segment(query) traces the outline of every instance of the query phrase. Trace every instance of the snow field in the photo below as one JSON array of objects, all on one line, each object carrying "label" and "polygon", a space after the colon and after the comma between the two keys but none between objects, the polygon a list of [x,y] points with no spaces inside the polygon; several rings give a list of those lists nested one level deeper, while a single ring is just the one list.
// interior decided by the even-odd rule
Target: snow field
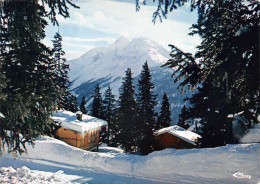
[{"label": "snow field", "polygon": [[[96,153],[83,150],[70,146],[63,142],[49,137],[44,137],[36,141],[35,147],[28,146],[28,153],[18,157],[21,160],[43,165],[56,166],[66,169],[66,168],[86,170],[86,171],[111,173],[118,176],[141,179],[147,181],[162,183],[221,183],[256,183],[260,181],[259,169],[260,147],[259,143],[251,144],[228,145],[223,147],[202,149],[184,149],[180,150],[174,149],[166,149],[162,151],[153,152],[147,156],[143,156],[119,153]],[[240,178],[232,176],[237,172],[244,173],[244,175],[250,175],[250,179],[245,177]],[[4,154],[0,162],[4,162],[3,157],[12,157],[11,155]],[[57,177],[53,180],[58,182]]]}]

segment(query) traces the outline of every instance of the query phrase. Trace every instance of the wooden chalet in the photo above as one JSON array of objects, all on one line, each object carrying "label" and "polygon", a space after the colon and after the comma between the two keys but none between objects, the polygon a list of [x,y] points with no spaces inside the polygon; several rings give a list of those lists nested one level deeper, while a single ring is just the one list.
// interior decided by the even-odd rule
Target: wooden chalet
[{"label": "wooden chalet", "polygon": [[156,142],[156,148],[157,150],[161,150],[167,148],[173,148],[180,149],[193,148],[197,147],[197,143],[198,138],[201,138],[201,136],[193,132],[187,130],[178,126],[179,125],[176,125],[172,126],[165,128],[159,130],[154,133]]},{"label": "wooden chalet", "polygon": [[83,114],[70,112],[70,111],[61,110],[53,114],[52,118],[55,122],[60,123],[60,128],[56,129],[55,136],[59,139],[69,144],[70,145],[86,150],[93,150],[98,149],[99,142],[100,138],[100,135],[102,131],[107,131],[107,122],[103,120],[87,115]]}]

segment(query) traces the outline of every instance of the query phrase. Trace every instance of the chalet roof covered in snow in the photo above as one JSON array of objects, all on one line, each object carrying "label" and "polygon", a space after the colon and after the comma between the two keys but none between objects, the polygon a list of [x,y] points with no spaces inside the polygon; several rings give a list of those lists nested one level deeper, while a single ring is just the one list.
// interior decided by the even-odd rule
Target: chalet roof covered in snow
[{"label": "chalet roof covered in snow", "polygon": [[165,133],[169,133],[185,141],[190,143],[191,144],[196,145],[196,143],[195,143],[198,138],[201,138],[201,136],[193,132],[187,130],[177,125],[172,126],[168,127],[167,127],[159,130],[154,133],[157,135],[163,134]]},{"label": "chalet roof covered in snow", "polygon": [[52,119],[55,121],[60,122],[62,127],[67,129],[82,133],[86,132],[86,131],[99,128],[107,125],[107,122],[103,120],[87,115],[83,114],[82,117],[82,121],[79,121],[76,116],[76,113],[75,113],[68,111],[62,110],[60,110],[55,113],[53,113]]}]

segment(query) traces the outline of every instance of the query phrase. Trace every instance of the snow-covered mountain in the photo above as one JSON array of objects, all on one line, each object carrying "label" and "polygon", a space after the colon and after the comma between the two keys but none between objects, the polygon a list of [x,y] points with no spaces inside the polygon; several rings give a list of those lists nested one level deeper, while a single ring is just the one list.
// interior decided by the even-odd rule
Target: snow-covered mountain
[{"label": "snow-covered mountain", "polygon": [[136,85],[143,65],[146,60],[151,70],[153,82],[156,85],[155,94],[158,94],[158,102],[161,101],[164,91],[168,94],[172,109],[172,117],[176,120],[177,117],[183,104],[183,99],[187,96],[181,96],[176,88],[178,84],[174,84],[171,76],[173,71],[165,67],[163,68],[160,66],[168,60],[170,51],[168,51],[159,44],[153,41],[142,38],[134,39],[131,41],[122,36],[112,44],[106,47],[95,48],[87,52],[79,58],[68,61],[70,68],[69,77],[72,82],[71,91],[77,95],[79,100],[85,95],[89,105],[91,101],[91,95],[96,84],[99,83],[102,92],[104,92],[105,88],[110,85],[114,93],[118,98],[118,92],[121,85],[122,79],[125,75],[126,68],[131,68],[131,69],[135,78],[134,83]]},{"label": "snow-covered mountain", "polygon": [[141,38],[130,41],[126,38],[122,36],[123,37],[118,38],[114,43],[107,47],[96,48],[89,51],[80,57],[80,58],[69,61],[71,71],[69,74],[71,80],[74,81],[72,88],[73,89],[79,86],[85,82],[93,81],[97,79],[106,78],[111,82],[118,77],[123,77],[127,68],[130,68],[136,77],[139,73],[143,64],[147,59],[150,67],[159,66],[167,61],[167,59],[169,56],[169,51],[165,50],[162,46],[155,42]]}]

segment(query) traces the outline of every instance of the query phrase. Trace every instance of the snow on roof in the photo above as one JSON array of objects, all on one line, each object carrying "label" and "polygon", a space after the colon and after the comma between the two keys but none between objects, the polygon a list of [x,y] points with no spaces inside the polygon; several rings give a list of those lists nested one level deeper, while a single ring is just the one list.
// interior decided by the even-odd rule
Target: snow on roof
[{"label": "snow on roof", "polygon": [[237,117],[244,113],[244,111],[239,112],[234,114],[230,114],[226,117],[231,118]]},{"label": "snow on roof", "polygon": [[1,118],[5,118],[5,117],[0,111],[0,116]]},{"label": "snow on roof", "polygon": [[194,145],[196,145],[195,141],[199,138],[201,138],[201,136],[193,132],[187,130],[177,125],[175,125],[173,126],[167,127],[159,130],[155,132],[157,133],[154,134],[161,135],[159,134],[169,133],[175,136],[180,138],[181,139]]},{"label": "snow on roof", "polygon": [[76,116],[76,113],[75,113],[68,111],[62,110],[60,110],[55,113],[53,113],[53,115],[51,118],[55,121],[60,122],[62,127],[68,129],[82,133],[86,132],[86,131],[102,127],[103,126],[107,126],[107,122],[103,120],[87,115],[83,114],[82,117],[82,121],[79,121]]}]

